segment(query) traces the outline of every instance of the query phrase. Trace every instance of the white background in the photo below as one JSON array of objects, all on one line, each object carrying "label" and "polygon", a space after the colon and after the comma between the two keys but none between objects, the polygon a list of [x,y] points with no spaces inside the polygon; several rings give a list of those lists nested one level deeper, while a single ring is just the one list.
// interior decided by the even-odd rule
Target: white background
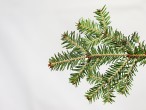
[{"label": "white background", "polygon": [[[76,88],[70,84],[68,80],[70,71],[51,71],[47,66],[49,58],[54,55],[54,53],[60,52],[63,50],[61,44],[61,34],[65,31],[69,30],[70,31],[76,29],[75,24],[81,17],[94,19],[93,16],[94,16],[93,12],[98,8],[100,8],[105,4],[106,4],[110,12],[112,23],[111,25],[121,31],[127,35],[131,34],[132,32],[137,31],[141,37],[141,40],[146,40],[145,36],[146,36],[146,0],[0,0],[0,110],[146,110],[146,67],[139,67],[139,71],[134,78],[133,86],[129,96],[126,98],[125,96],[117,95],[116,102],[112,104],[103,104],[101,100],[96,101],[95,103],[91,104],[85,99],[84,94],[91,86],[83,79],[80,86]],[[107,69],[103,66],[103,70]]]}]

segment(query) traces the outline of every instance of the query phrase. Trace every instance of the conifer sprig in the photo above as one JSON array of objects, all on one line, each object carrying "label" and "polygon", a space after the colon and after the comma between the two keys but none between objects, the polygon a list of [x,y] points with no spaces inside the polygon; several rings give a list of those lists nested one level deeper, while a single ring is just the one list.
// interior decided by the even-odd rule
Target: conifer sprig
[{"label": "conifer sprig", "polygon": [[68,49],[73,49],[75,51],[81,51],[81,52],[86,54],[87,53],[87,49],[86,51],[84,44],[83,46],[83,39],[82,39],[80,34],[75,34],[75,32],[71,32],[70,34],[67,32],[65,32],[62,36],[62,42],[63,40],[62,46],[63,44],[65,48]]},{"label": "conifer sprig", "polygon": [[95,23],[96,22],[89,20],[91,19],[82,19],[84,18],[80,19],[78,23],[77,24],[77,28],[81,34],[82,33],[83,33],[87,35],[91,35],[94,36],[92,35],[96,36],[100,35],[102,31],[99,27],[99,24]]},{"label": "conifer sprig", "polygon": [[[122,32],[113,29],[110,25],[110,18],[109,13],[106,9],[106,5],[104,7],[95,11],[95,17],[98,22],[93,21],[89,19],[80,19],[76,26],[77,26],[78,33],[74,31],[70,32],[66,32],[62,34],[62,43],[63,47],[69,51],[59,53],[50,58],[48,66],[53,70],[61,70],[68,69],[72,71],[71,76],[69,80],[73,85],[78,86],[82,78],[87,78],[85,79],[94,86],[86,92],[85,96],[91,103],[97,99],[102,98],[105,103],[109,102],[110,103],[114,102],[114,97],[115,97],[114,93],[117,92],[123,95],[127,96],[132,86],[133,77],[137,71],[138,64],[144,66],[146,63],[146,45],[144,41],[140,42],[140,37],[137,32],[135,32],[129,36],[125,36]],[[109,68],[107,69],[105,73],[100,73],[99,68],[105,64],[110,64]]]},{"label": "conifer sprig", "polygon": [[103,30],[107,29],[109,24],[111,23],[110,20],[109,12],[107,12],[106,5],[101,9],[97,9],[94,13],[96,14],[95,17],[99,22],[100,25],[102,29],[105,29]]}]

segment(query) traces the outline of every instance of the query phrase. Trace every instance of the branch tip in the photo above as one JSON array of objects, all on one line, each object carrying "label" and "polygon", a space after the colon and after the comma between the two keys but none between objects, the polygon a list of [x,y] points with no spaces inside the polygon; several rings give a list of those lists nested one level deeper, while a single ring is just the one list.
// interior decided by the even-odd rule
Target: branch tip
[{"label": "branch tip", "polygon": [[53,67],[52,63],[50,62],[49,61],[48,67],[51,68]]},{"label": "branch tip", "polygon": [[81,25],[80,21],[79,23],[76,24],[77,27],[80,27]]},{"label": "branch tip", "polygon": [[67,36],[67,34],[65,33],[63,34],[62,35],[62,39],[65,39]]}]

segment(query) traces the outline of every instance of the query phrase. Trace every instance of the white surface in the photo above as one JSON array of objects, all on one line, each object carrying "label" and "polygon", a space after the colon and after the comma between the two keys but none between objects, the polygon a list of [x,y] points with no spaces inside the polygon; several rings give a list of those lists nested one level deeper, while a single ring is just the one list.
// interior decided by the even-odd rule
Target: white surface
[{"label": "white surface", "polygon": [[146,84],[146,67],[140,67],[136,77],[134,79],[132,90],[129,92],[131,93],[127,98],[123,96],[118,95],[114,103],[105,105],[99,100],[92,104],[89,104],[87,100],[85,99],[84,94],[90,87],[84,79],[81,84],[77,89],[69,83],[68,84],[69,71],[57,72],[53,71],[51,72],[47,66],[48,62],[48,59],[56,53],[62,51],[61,42],[60,38],[62,33],[67,30],[75,30],[75,24],[81,17],[95,19],[93,18],[94,14],[93,13],[96,9],[101,7],[106,3],[111,16],[112,25],[120,30],[127,35],[128,35],[135,31],[138,31],[140,35],[142,40],[146,40],[145,36],[146,36],[146,0],[79,0],[0,0],[0,110],[146,110]]}]

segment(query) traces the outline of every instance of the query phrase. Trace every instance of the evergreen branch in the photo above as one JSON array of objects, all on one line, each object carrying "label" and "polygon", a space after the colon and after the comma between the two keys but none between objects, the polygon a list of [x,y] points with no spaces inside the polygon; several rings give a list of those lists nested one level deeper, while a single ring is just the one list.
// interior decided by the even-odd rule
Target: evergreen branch
[{"label": "evergreen branch", "polygon": [[[101,97],[99,96],[103,95],[104,99],[106,99],[105,93],[107,93],[107,91],[103,91],[105,90],[102,88],[107,88],[105,87],[110,85],[107,85],[111,83],[111,82],[116,76],[123,68],[126,64],[128,60],[123,61],[125,62],[117,62],[116,64],[112,65],[110,69],[108,70],[110,71],[106,71],[106,74],[103,78],[103,82],[99,84],[98,84],[92,88],[88,91],[87,92],[85,96],[86,96],[86,98],[91,102],[96,100],[94,99]],[[110,102],[114,100],[110,98],[109,102],[110,100]],[[111,93],[111,98],[113,96]],[[107,98],[108,100],[109,98],[110,97]],[[103,101],[106,102],[105,100]]]},{"label": "evergreen branch", "polygon": [[119,31],[115,30],[114,32],[110,26],[108,29],[107,36],[109,36],[104,39],[103,40],[102,42],[104,43],[102,44],[109,45],[109,47],[118,49],[119,51],[126,52],[126,53],[133,54],[134,52],[135,45],[131,37],[131,36],[126,37],[126,36]]},{"label": "evergreen branch", "polygon": [[102,76],[99,71],[96,71],[97,67],[98,69],[100,65],[99,64],[101,59],[99,58],[94,59],[96,58],[92,59],[91,58],[90,65],[89,63],[88,67],[86,71],[87,75],[87,78],[86,78],[89,83],[91,84],[100,83],[98,82],[102,81]]},{"label": "evergreen branch", "polygon": [[87,91],[85,95],[85,96],[88,100],[90,102],[94,101],[98,98],[99,99],[102,94],[102,89],[103,85],[101,84],[96,84],[94,87],[90,88],[91,89]]},{"label": "evergreen branch", "polygon": [[137,59],[133,59],[132,62],[131,66],[128,70],[127,73],[125,73],[124,77],[125,75],[127,79],[128,77],[133,71],[133,70],[137,63]]},{"label": "evergreen branch", "polygon": [[106,72],[104,78],[102,79],[106,81],[104,82],[110,83],[111,81],[115,82],[113,81],[115,77],[116,80],[119,80],[117,79],[119,75],[120,76],[122,70],[125,66],[127,63],[129,59],[128,59],[124,61],[119,61],[115,63],[115,64],[110,66],[110,67]]},{"label": "evergreen branch", "polygon": [[70,83],[71,83],[76,86],[78,86],[81,79],[83,79],[85,76],[85,71],[88,64],[88,63],[87,61],[84,65],[80,65],[75,67],[76,68],[72,70],[77,72],[76,73],[72,73],[70,78],[69,79]]},{"label": "evergreen branch", "polygon": [[116,102],[112,99],[115,98],[114,91],[111,87],[110,88],[108,84],[107,86],[108,86],[106,91],[103,96],[103,102],[105,103],[109,102],[107,103],[111,103]]},{"label": "evergreen branch", "polygon": [[88,19],[84,20],[85,19],[80,19],[78,23],[77,24],[77,31],[78,29],[80,33],[84,33],[86,35],[92,36],[90,35],[98,37],[101,33],[102,32],[101,29],[100,29],[98,24],[93,21],[92,21]]},{"label": "evergreen branch", "polygon": [[96,14],[95,18],[99,21],[101,28],[103,28],[105,31],[110,23],[111,23],[110,20],[109,12],[107,12],[106,7],[105,5],[102,9],[99,9],[94,12]]},{"label": "evergreen branch", "polygon": [[66,32],[62,35],[63,37],[62,36],[63,43],[61,44],[66,46],[63,46],[67,48],[65,49],[74,49],[74,51],[79,51],[79,50],[84,53],[87,53],[86,49],[82,46],[85,46],[81,43],[83,43],[83,41],[80,35],[81,34],[76,34],[75,36],[75,32],[71,32],[70,34],[67,32]]},{"label": "evergreen branch", "polygon": [[99,43],[103,37],[103,33],[98,24],[93,21],[92,21],[88,19],[84,20],[85,19],[80,19],[78,23],[77,24],[77,29],[78,29],[80,33],[84,33],[86,37],[83,39],[86,44],[87,48],[89,49],[93,46],[99,44]]},{"label": "evergreen branch", "polygon": [[[71,56],[67,55],[67,54],[68,54],[70,53],[62,53],[65,55],[66,54],[66,55],[65,57],[59,53],[58,52],[58,57],[56,54],[54,58],[53,56],[51,60],[50,58],[49,65],[47,65],[53,69],[53,67],[57,66],[55,65],[60,65],[65,63],[69,63],[73,61],[78,61],[82,59],[88,58],[101,57],[110,57],[108,58],[115,57],[119,57],[119,56],[131,58],[146,57],[146,54],[132,54],[134,55],[126,54],[94,54],[87,56],[89,55],[85,56],[78,56],[78,54],[71,54],[69,55]],[[96,64],[97,66],[97,61]]]},{"label": "evergreen branch", "polygon": [[93,47],[98,45],[104,38],[104,34],[99,35],[101,36],[94,36],[88,35],[83,39],[86,44],[88,49],[92,48]]},{"label": "evergreen branch", "polygon": [[[77,25],[77,30],[79,30],[79,35],[72,31],[71,33],[65,32],[62,36],[63,44],[66,49],[71,50],[70,52],[64,52],[56,54],[50,58],[48,66],[53,70],[63,70],[66,68],[74,71],[69,79],[73,85],[78,86],[81,80],[86,77],[86,79],[89,83],[95,85],[87,91],[85,95],[87,99],[91,102],[95,101],[97,99],[102,98],[104,103],[108,102],[110,103],[114,102],[113,98],[115,97],[114,92],[116,91],[121,94],[127,95],[132,86],[133,77],[137,69],[137,64],[145,66],[146,62],[146,45],[144,42],[140,42],[140,37],[137,32],[135,32],[129,36],[125,36],[121,31],[115,30],[110,26],[110,19],[109,12],[106,11],[106,5],[101,9],[99,9],[95,12],[96,16],[95,16],[99,23],[94,22],[89,19],[85,20],[86,19],[80,19]],[[103,75],[98,70],[102,64],[112,64],[106,71]]]},{"label": "evergreen branch", "polygon": [[[131,81],[133,80],[132,77],[134,75],[134,71],[137,71],[133,69],[137,68],[135,67],[137,63],[137,59],[135,59],[131,61],[132,63],[130,67],[128,68],[125,68],[126,71],[125,72],[124,76],[120,79],[118,84],[116,86],[117,92],[121,94],[124,94],[126,96],[128,93],[129,95],[129,89],[131,86]],[[126,70],[128,69],[128,71]]]},{"label": "evergreen branch", "polygon": [[50,62],[51,64],[49,65],[53,66],[57,64],[60,64],[70,62],[75,60],[79,60],[87,57],[83,56],[80,56],[82,57],[73,58],[65,60],[63,60],[56,62]]},{"label": "evergreen branch", "polygon": [[[119,31],[115,30],[117,31],[112,31],[114,30],[110,27],[109,27],[107,32],[106,35],[107,36],[109,37],[104,37],[106,38],[102,40],[102,43],[109,46],[111,48],[115,48],[119,50],[117,51],[121,51],[125,53],[131,54],[135,54],[146,53],[146,46],[143,40],[142,44],[139,40],[139,38],[138,33],[135,32],[131,35],[127,37]],[[138,47],[134,44],[138,43],[139,45]]]},{"label": "evergreen branch", "polygon": [[88,72],[87,77],[88,78],[86,78],[89,83],[92,84],[96,84],[101,82],[102,80],[102,76],[99,71],[97,73],[96,70],[90,70],[90,72]]},{"label": "evergreen branch", "polygon": [[48,66],[53,70],[64,70],[66,66],[68,68],[66,69],[72,68],[76,65],[81,61],[85,59],[87,57],[85,56],[80,56],[79,54],[71,52],[72,53],[66,52],[62,52],[62,55],[61,53],[57,53],[59,54],[54,56],[56,57],[52,57],[49,61],[49,62]]}]

